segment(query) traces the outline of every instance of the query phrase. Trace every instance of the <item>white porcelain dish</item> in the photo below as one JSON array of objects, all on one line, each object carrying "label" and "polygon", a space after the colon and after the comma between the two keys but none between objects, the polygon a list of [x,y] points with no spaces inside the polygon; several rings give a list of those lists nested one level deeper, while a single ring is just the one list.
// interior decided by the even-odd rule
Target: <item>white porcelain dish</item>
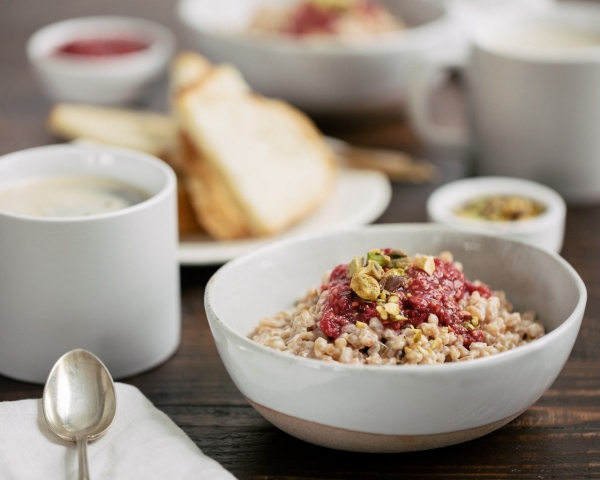
[{"label": "white porcelain dish", "polygon": [[[219,353],[233,381],[250,403],[268,420],[291,435],[316,444],[339,449],[366,452],[396,452],[429,449],[471,440],[490,432],[511,421],[536,402],[557,377],[569,355],[579,330],[587,298],[586,288],[576,271],[557,254],[520,240],[456,230],[446,226],[430,224],[400,224],[372,226],[283,240],[236,259],[221,268],[208,283],[205,298],[207,314]],[[443,250],[452,250],[455,259],[461,261],[469,279],[479,279],[505,292],[518,310],[534,309],[549,332],[544,337],[512,350],[489,357],[449,364],[388,366],[347,365],[297,357],[255,343],[246,337],[261,319],[289,307],[312,286],[319,286],[323,272],[373,247],[400,247],[409,253],[438,254]]]},{"label": "white porcelain dish", "polygon": [[259,7],[267,3],[288,4],[294,0],[224,0],[217,2],[210,0],[179,0],[178,17],[188,31],[192,44],[202,53],[217,62],[230,62],[236,65],[253,88],[264,95],[284,99],[302,109],[316,113],[356,111],[389,107],[402,102],[406,81],[413,62],[424,54],[463,45],[463,36],[457,23],[445,14],[441,7],[425,0],[387,0],[381,1],[392,13],[404,19],[410,29],[361,42],[343,43],[334,41],[309,44],[278,36],[259,36],[246,34],[245,30]]},{"label": "white porcelain dish", "polygon": [[218,241],[212,240],[206,236],[188,236],[180,241],[179,252],[179,262],[183,265],[208,265],[224,263],[242,254],[247,253],[268,242],[290,236],[318,232],[333,229],[363,225],[375,221],[385,210],[389,204],[392,192],[390,183],[386,176],[376,171],[371,171],[348,169],[341,169],[336,187],[331,196],[321,208],[308,218],[281,234],[269,239],[254,239],[231,241]]},{"label": "white porcelain dish", "polygon": [[[427,202],[427,210],[428,216],[431,221],[469,230],[514,236],[529,240],[542,247],[559,253],[563,243],[566,215],[566,207],[565,202],[559,194],[550,188],[532,181],[521,179],[505,177],[477,177],[452,182],[441,187],[432,193]],[[466,218],[456,214],[455,210],[464,205],[467,201],[480,197],[495,195],[517,195],[529,197],[545,206],[546,210],[540,215],[532,219],[510,222],[488,221]]]},{"label": "white porcelain dish", "polygon": [[[114,16],[78,17],[46,26],[34,33],[30,38],[27,45],[27,54],[30,62],[45,91],[52,100],[59,102],[79,102],[112,105],[124,105],[140,99],[148,90],[149,86],[163,74],[175,49],[176,43],[173,34],[163,26],[150,21],[134,18]],[[71,58],[55,55],[55,51],[68,42],[85,39],[103,39],[117,37],[138,38],[150,45],[141,51],[132,53],[91,58],[78,55]]]}]

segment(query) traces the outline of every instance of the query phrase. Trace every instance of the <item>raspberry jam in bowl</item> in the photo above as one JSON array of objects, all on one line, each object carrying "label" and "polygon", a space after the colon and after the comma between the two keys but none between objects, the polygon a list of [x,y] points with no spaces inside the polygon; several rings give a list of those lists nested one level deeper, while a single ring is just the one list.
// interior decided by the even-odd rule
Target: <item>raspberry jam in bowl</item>
[{"label": "raspberry jam in bowl", "polygon": [[[371,226],[287,239],[263,247],[226,264],[208,282],[205,297],[207,316],[221,358],[236,387],[262,416],[279,428],[295,437],[321,446],[357,452],[403,452],[436,448],[476,439],[506,425],[534,404],[553,383],[569,356],[580,327],[587,296],[583,281],[570,265],[557,254],[521,240],[461,230],[434,224],[400,224]],[[513,344],[499,341],[484,344],[495,336],[512,339]],[[483,331],[483,343],[477,332],[467,341],[467,332]],[[519,316],[526,324],[521,331],[516,322]],[[254,337],[264,327],[262,342]],[[298,324],[285,323],[293,316]],[[441,307],[451,314],[446,319]]]},{"label": "raspberry jam in bowl", "polygon": [[88,38],[71,41],[57,48],[55,55],[62,56],[70,56],[72,55],[86,57],[95,57],[97,58],[124,55],[142,51],[150,47],[149,43],[141,39],[122,37],[116,37],[114,38]]},{"label": "raspberry jam in bowl", "polygon": [[113,105],[123,105],[139,100],[149,93],[153,84],[162,76],[175,49],[175,39],[170,31],[158,24],[142,19],[106,16],[102,17],[86,17],[67,20],[44,27],[32,35],[27,44],[27,54],[35,72],[46,93],[53,101],[76,102]]}]

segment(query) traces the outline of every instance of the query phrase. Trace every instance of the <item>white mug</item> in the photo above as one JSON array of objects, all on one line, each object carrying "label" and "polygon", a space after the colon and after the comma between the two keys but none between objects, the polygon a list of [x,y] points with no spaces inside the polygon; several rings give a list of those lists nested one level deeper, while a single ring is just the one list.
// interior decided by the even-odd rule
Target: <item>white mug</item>
[{"label": "white mug", "polygon": [[[472,44],[471,55],[466,59],[427,59],[413,74],[409,98],[409,110],[413,124],[427,143],[439,146],[470,147],[475,152],[477,174],[510,176],[534,180],[552,187],[570,202],[587,203],[600,201],[600,5],[570,2],[563,4],[550,4],[548,8],[531,11],[523,10],[479,21],[471,30]],[[443,69],[452,66],[465,66],[471,130],[464,132],[434,124],[428,116],[434,83]]]},{"label": "white mug", "polygon": [[177,252],[176,179],[169,165],[149,155],[124,149],[63,145],[29,149],[0,157],[0,191],[25,180],[61,176],[103,177],[120,181],[147,192],[149,198],[135,205],[108,213],[71,217],[42,217],[0,212],[0,374],[25,381],[43,383],[55,361],[67,351],[77,348],[89,350],[101,359],[116,378],[132,375],[153,367],[167,359],[178,347],[180,335],[180,300]]}]

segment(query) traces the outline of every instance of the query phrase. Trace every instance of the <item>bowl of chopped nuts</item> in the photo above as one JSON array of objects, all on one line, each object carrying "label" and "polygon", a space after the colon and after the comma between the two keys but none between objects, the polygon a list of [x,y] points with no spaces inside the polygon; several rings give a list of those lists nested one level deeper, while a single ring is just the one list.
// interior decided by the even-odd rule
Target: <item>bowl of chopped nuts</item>
[{"label": "bowl of chopped nuts", "polygon": [[336,449],[365,452],[401,452],[430,449],[467,441],[494,431],[520,415],[550,387],[566,362],[578,333],[586,302],[586,289],[580,277],[566,261],[553,252],[515,238],[477,233],[434,224],[375,225],[277,241],[225,264],[208,282],[205,299],[207,317],[221,358],[236,386],[257,411],[281,430],[308,442]]},{"label": "bowl of chopped nuts", "polygon": [[437,189],[429,198],[427,204],[427,213],[431,221],[473,231],[486,232],[503,235],[510,235],[531,241],[542,247],[559,253],[563,242],[566,214],[566,204],[559,194],[547,186],[528,180],[505,177],[475,177],[452,182]]}]

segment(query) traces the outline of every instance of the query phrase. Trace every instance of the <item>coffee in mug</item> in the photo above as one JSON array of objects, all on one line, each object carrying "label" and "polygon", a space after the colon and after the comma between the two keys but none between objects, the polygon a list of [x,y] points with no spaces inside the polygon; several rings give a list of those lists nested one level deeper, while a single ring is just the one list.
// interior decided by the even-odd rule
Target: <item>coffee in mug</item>
[{"label": "coffee in mug", "polygon": [[130,184],[110,178],[85,176],[58,176],[21,181],[17,184],[0,190],[0,211],[27,216],[46,217],[73,217],[103,214],[126,208],[140,203],[150,198],[150,193]]}]

